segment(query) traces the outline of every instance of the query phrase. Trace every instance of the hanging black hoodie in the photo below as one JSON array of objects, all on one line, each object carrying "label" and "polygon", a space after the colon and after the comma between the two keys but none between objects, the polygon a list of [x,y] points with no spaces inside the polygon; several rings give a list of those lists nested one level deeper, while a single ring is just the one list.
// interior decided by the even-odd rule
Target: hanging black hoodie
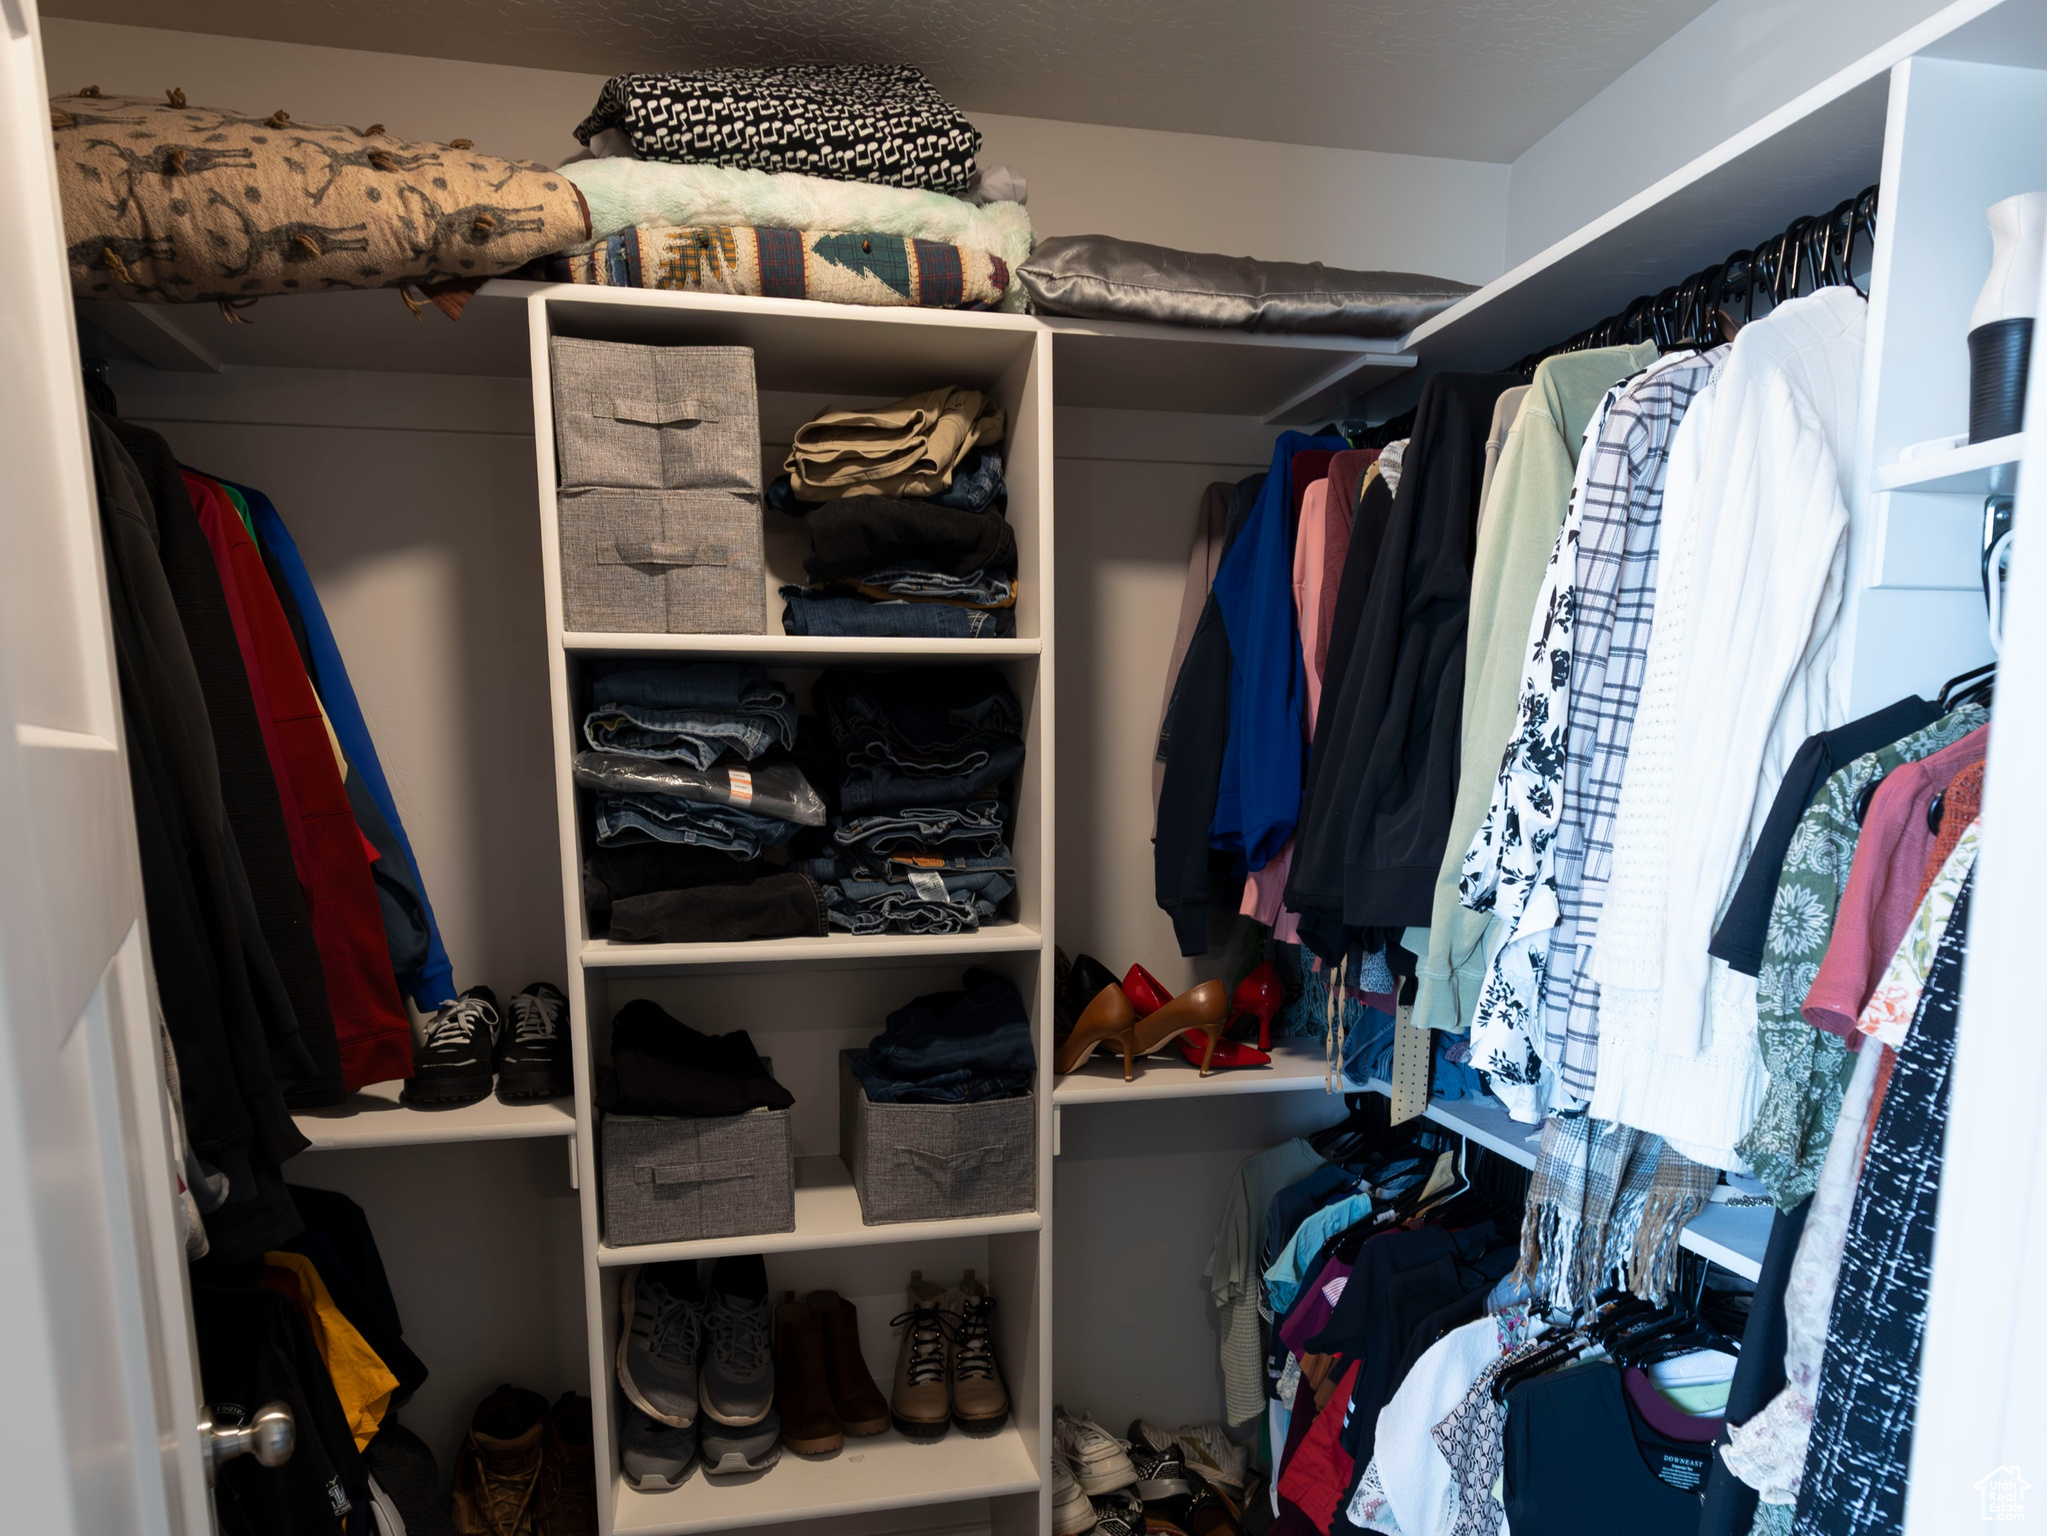
[{"label": "hanging black hoodie", "polygon": [[[1445,373],[1431,378],[1423,388],[1399,484],[1378,550],[1370,552],[1371,575],[1338,689],[1321,711],[1285,904],[1303,915],[1303,933],[1347,929],[1428,925],[1456,793],[1469,596],[1485,444],[1498,394],[1521,381],[1517,375]],[[1345,566],[1365,558],[1355,534]]]}]

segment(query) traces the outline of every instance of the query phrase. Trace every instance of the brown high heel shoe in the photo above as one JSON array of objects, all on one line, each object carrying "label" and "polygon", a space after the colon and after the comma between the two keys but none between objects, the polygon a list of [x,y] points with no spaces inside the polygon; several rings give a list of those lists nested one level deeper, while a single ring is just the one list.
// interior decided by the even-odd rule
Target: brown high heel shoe
[{"label": "brown high heel shoe", "polygon": [[1056,1042],[1054,1065],[1056,1074],[1065,1075],[1077,1069],[1103,1043],[1120,1044],[1124,1053],[1126,1082],[1134,1076],[1134,1046],[1132,1031],[1137,1017],[1135,1008],[1111,972],[1090,957],[1082,954],[1074,963],[1062,989],[1061,1012],[1073,1015],[1070,1029]]},{"label": "brown high heel shoe", "polygon": [[1226,983],[1212,979],[1187,990],[1134,1024],[1135,1054],[1149,1055],[1182,1034],[1201,1032],[1206,1038],[1199,1066],[1202,1077],[1209,1074],[1218,1040],[1228,1021],[1230,994]]}]

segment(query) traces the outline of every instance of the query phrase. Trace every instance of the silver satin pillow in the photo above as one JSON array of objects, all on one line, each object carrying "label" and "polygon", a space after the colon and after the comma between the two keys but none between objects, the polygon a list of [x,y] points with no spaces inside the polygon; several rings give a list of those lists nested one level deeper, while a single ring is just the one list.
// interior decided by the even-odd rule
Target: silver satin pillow
[{"label": "silver satin pillow", "polygon": [[1187,252],[1100,235],[1045,238],[1017,273],[1038,311],[1050,315],[1155,321],[1170,324],[1279,333],[1322,333],[1378,338],[1399,337],[1473,291],[1472,286],[1440,278],[1406,273],[1349,271],[1313,263],[1269,262],[1217,254]]}]

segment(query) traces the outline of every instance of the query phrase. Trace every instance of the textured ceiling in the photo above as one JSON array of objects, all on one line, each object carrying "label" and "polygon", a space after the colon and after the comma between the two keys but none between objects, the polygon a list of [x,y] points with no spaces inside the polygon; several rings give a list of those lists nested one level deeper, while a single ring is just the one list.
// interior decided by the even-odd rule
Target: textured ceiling
[{"label": "textured ceiling", "polygon": [[1012,0],[1002,5],[934,0],[51,0],[45,13],[81,19],[601,74],[672,67],[820,62],[912,62],[968,111],[1500,162],[1509,161],[1705,8],[1709,0],[1156,0]]}]

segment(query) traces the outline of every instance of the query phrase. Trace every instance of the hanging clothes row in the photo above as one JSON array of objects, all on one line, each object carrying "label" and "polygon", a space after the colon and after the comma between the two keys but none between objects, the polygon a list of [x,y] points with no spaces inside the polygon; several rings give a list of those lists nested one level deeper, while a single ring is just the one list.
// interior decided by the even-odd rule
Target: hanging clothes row
[{"label": "hanging clothes row", "polygon": [[262,493],[182,467],[157,433],[95,410],[90,427],[157,991],[177,1070],[190,1193],[217,1262],[258,1257],[300,1229],[279,1168],[306,1144],[289,1111],[334,1104],[365,1085],[411,1075],[413,1038],[399,986],[430,1014],[454,998],[452,974],[404,828],[318,596],[283,520]]},{"label": "hanging clothes row", "polygon": [[[1736,334],[1702,345],[1695,325],[1622,327],[1618,346],[1575,343],[1532,361],[1533,375],[1438,375],[1425,384],[1411,433],[1358,473],[1326,442],[1282,438],[1269,473],[1235,494],[1253,507],[1213,567],[1216,592],[1187,652],[1229,682],[1227,717],[1181,673],[1160,730],[1159,892],[1189,953],[1207,946],[1200,905],[1244,876],[1241,910],[1347,982],[1382,964],[1425,1031],[1467,1042],[1471,1067],[1517,1120],[1544,1127],[1519,1231],[1515,1277],[1531,1329],[1563,1334],[1543,1368],[1510,1375],[1484,1416],[1506,1477],[1487,1497],[1400,1507],[1401,1470],[1352,1463],[1343,1499],[1293,1510],[1317,1529],[1766,1533],[1877,1532],[1901,1523],[1988,715],[1981,697],[1909,698],[1852,719],[1842,630],[1849,517],[1845,482],[1863,363],[1866,304],[1849,279],[1848,243],[1865,222],[1853,200],[1747,260],[1775,307],[1744,324],[1683,289]],[[1755,1180],[1780,1211],[1751,1308],[1717,1323],[1715,1413],[1641,1373],[1615,1288],[1665,1307],[1677,1291],[1680,1234],[1724,1182]],[[1231,609],[1279,617],[1272,554],[1241,553],[1257,511],[1296,505],[1294,650],[1240,642]],[[1299,786],[1244,783],[1243,715],[1266,741],[1281,717],[1309,747]],[[1282,1337],[1300,1275],[1215,1272],[1224,1315],[1255,1294]],[[1336,596],[1326,618],[1299,574],[1327,552],[1331,501],[1348,506]],[[1415,1384],[1444,1457],[1461,1445],[1456,1393]],[[1320,1411],[1357,1426],[1362,1372],[1322,1379]],[[1497,1318],[1459,1370],[1464,1386],[1516,1345]],[[1292,1458],[1292,1433],[1274,1436],[1283,1517]],[[1704,1329],[1695,1297],[1688,1310],[1666,1332]],[[1275,813],[1229,819],[1230,795]]]}]

